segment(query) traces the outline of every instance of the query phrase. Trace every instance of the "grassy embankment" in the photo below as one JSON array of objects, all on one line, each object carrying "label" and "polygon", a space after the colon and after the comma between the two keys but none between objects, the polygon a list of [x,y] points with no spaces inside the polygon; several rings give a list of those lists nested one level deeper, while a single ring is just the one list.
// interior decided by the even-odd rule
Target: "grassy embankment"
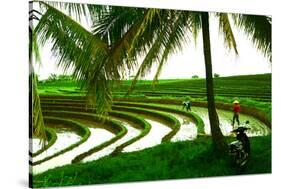
[{"label": "grassy embankment", "polygon": [[[50,170],[42,174],[34,176],[34,187],[58,186],[77,185],[105,183],[118,182],[153,180],[169,179],[188,178],[244,174],[271,173],[271,135],[264,137],[259,137],[251,138],[252,152],[251,158],[246,168],[242,172],[234,167],[227,158],[221,156],[213,153],[212,149],[211,138],[207,137],[200,137],[194,141],[170,143],[165,143],[152,148],[146,149],[142,151],[123,154],[113,157],[106,157],[99,160],[83,164],[73,164]],[[228,140],[234,140],[229,138]]]}]

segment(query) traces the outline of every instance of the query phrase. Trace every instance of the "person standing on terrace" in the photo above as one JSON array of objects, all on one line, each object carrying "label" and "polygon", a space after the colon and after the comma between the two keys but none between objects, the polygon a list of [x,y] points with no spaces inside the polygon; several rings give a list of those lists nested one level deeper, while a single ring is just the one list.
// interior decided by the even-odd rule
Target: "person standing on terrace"
[{"label": "person standing on terrace", "polygon": [[235,119],[237,122],[239,127],[240,123],[239,117],[240,109],[240,105],[238,100],[236,100],[232,103],[234,104],[233,107],[233,114],[234,112],[232,121],[232,125],[233,127],[235,123]]}]

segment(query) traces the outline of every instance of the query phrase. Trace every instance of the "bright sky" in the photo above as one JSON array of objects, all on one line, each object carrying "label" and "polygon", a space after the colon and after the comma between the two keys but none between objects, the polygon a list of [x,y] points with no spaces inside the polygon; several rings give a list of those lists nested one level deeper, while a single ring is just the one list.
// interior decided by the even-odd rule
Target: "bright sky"
[{"label": "bright sky", "polygon": [[[218,21],[213,15],[210,20],[211,49],[213,68],[213,73],[217,73],[222,76],[254,74],[263,73],[271,73],[271,63],[259,52],[255,48],[243,33],[238,31],[236,27],[232,27],[237,44],[239,54],[237,57],[234,52],[230,52],[225,48],[223,37],[219,32]],[[164,79],[189,78],[194,75],[198,75],[200,77],[205,77],[205,72],[203,50],[201,31],[195,46],[194,40],[190,40],[188,45],[185,46],[181,52],[170,56],[160,75],[160,79]],[[49,44],[41,50],[41,66],[35,68],[37,73],[39,74],[39,79],[47,79],[50,74],[63,74],[62,70],[56,66],[55,59],[50,52],[51,44]],[[153,79],[156,70],[155,66],[145,78],[146,79]],[[83,25],[87,27],[84,22]],[[134,73],[130,74],[134,76]]]}]

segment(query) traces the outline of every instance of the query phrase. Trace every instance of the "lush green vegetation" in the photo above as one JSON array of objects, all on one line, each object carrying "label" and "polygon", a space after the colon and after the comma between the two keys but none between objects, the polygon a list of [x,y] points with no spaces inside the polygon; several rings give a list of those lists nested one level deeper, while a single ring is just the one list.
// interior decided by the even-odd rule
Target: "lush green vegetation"
[{"label": "lush green vegetation", "polygon": [[[214,152],[211,137],[204,135],[204,123],[200,117],[196,113],[183,111],[180,103],[184,100],[190,100],[193,102],[206,103],[205,90],[204,86],[205,84],[205,79],[180,79],[178,80],[160,80],[158,85],[154,89],[151,85],[153,81],[141,81],[137,84],[134,92],[127,96],[123,96],[130,85],[131,81],[124,81],[114,85],[114,102],[112,108],[108,115],[110,117],[108,125],[114,125],[111,120],[120,118],[128,120],[135,123],[138,128],[142,130],[141,134],[121,145],[112,153],[108,156],[98,160],[86,163],[78,163],[85,157],[106,147],[124,135],[125,129],[119,124],[115,125],[115,133],[120,135],[104,143],[73,159],[73,164],[49,170],[41,174],[33,176],[34,187],[78,185],[87,184],[121,182],[151,180],[219,176],[243,174],[262,173],[271,173],[271,135],[251,138],[251,157],[245,169],[240,170],[226,157]],[[39,81],[38,88],[40,95],[43,114],[49,116],[61,115],[65,119],[93,119],[100,122],[102,120],[89,112],[96,112],[90,108],[85,108],[86,102],[83,91],[81,92],[79,88],[79,82],[69,79],[60,78],[52,81]],[[267,117],[271,118],[271,102],[266,100],[258,100],[264,98],[264,93],[268,93],[271,97],[271,74],[225,77],[219,77],[215,78],[215,90],[227,96],[216,96],[216,101],[225,103],[231,105],[234,99],[238,99],[242,105],[251,106],[263,111]],[[170,139],[178,130],[179,126],[178,120],[174,119],[169,113],[179,114],[191,118],[196,124],[200,135],[196,140],[182,142],[170,143],[163,139],[163,143],[157,146],[140,151],[129,153],[121,153],[123,148],[147,135],[151,127],[144,119],[144,115],[152,115],[159,118],[174,130],[165,136]],[[185,91],[179,96],[172,91]],[[241,83],[246,81],[251,83],[250,87]],[[228,137],[227,142],[234,140],[234,138]],[[198,92],[199,96],[191,95]],[[242,95],[248,95],[247,99]],[[259,98],[253,98],[254,95]],[[255,86],[259,84],[259,88]]]},{"label": "lush green vegetation", "polygon": [[[213,148],[211,138],[207,136],[199,136],[195,141],[191,141],[171,143],[163,143],[157,146],[137,152],[127,153],[120,153],[122,148],[128,145],[142,137],[149,132],[149,126],[141,116],[143,114],[151,114],[153,110],[180,114],[192,118],[203,135],[204,123],[198,115],[192,112],[182,111],[182,107],[178,105],[155,103],[140,103],[139,98],[127,98],[127,100],[136,99],[137,102],[131,101],[115,101],[113,105],[113,111],[109,112],[109,117],[120,117],[138,123],[146,132],[122,145],[115,152],[108,156],[93,162],[73,164],[50,170],[39,175],[33,176],[35,187],[76,185],[85,184],[119,182],[166,179],[187,178],[244,174],[271,173],[271,135],[263,137],[254,137],[250,139],[252,149],[251,158],[246,168],[242,171],[238,169],[232,164],[230,159],[212,152]],[[92,117],[92,115],[83,112],[91,112],[94,110],[82,108],[85,106],[85,99],[80,96],[74,96],[64,95],[60,92],[59,96],[42,95],[41,98],[43,113],[50,112],[54,113],[45,115],[50,115],[65,116],[65,118],[83,118]],[[92,149],[91,153],[98,151],[107,146],[102,145]],[[158,100],[174,100],[179,98],[171,98],[159,97]],[[182,97],[194,100],[202,101],[201,98]],[[165,120],[173,120],[169,115],[167,119],[164,115]],[[134,113],[124,112],[124,108]],[[231,138],[227,138],[228,142],[235,139]],[[227,100],[231,103],[230,99],[224,98],[222,100]],[[80,158],[74,161],[79,163]],[[52,88],[56,91],[56,86]],[[135,118],[137,113],[139,118]],[[155,98],[145,98],[148,99],[157,99]],[[71,87],[75,85],[74,81]],[[151,84],[147,81],[147,85]],[[269,103],[260,102],[265,104]],[[261,103],[254,100],[257,103]]]},{"label": "lush green vegetation", "polygon": [[[252,147],[250,160],[245,170],[239,170],[226,158],[218,154],[213,153],[211,139],[210,137],[200,137],[194,141],[171,143],[164,143],[155,147],[132,153],[123,154],[113,157],[106,157],[93,162],[82,164],[74,164],[54,169],[33,177],[34,181],[34,187],[55,186],[80,185],[86,184],[118,182],[139,181],[148,180],[171,179],[186,178],[233,175],[241,174],[264,173],[271,173],[271,135],[264,137],[255,137],[250,139]],[[235,140],[232,138],[228,138],[228,141]]]},{"label": "lush green vegetation", "polygon": [[[214,78],[214,88],[217,96],[244,98],[248,97],[251,98],[264,100],[265,98],[271,101],[271,74],[262,74],[258,75],[252,75],[238,76],[224,77]],[[136,86],[135,89],[129,96],[134,95],[138,95],[153,96],[152,93],[154,93],[158,96],[182,97],[189,96],[192,98],[203,98],[206,96],[205,79],[168,79],[166,80],[159,80],[158,84],[154,87],[152,87],[152,81],[148,80],[140,80]],[[62,79],[58,80],[52,81],[47,80],[43,81],[39,81],[38,88],[39,92],[41,95],[53,93],[59,95],[68,95],[83,94],[83,91],[81,92],[79,87],[80,85],[78,81],[67,79],[68,80]],[[132,82],[131,80],[124,80],[117,83],[114,86],[113,94],[116,96],[124,96]]]},{"label": "lush green vegetation", "polygon": [[[255,107],[266,113],[271,121],[271,74],[259,74],[257,75],[248,75],[214,78],[214,88],[216,96],[215,95],[216,102],[232,103],[234,99],[237,99],[244,105]],[[159,80],[159,83],[153,89],[151,80],[140,80],[136,86],[134,91],[128,95],[125,95],[132,81],[130,80],[124,80],[115,84],[113,92],[113,97],[118,98],[135,98],[158,99],[176,99],[183,100],[188,99],[194,101],[207,101],[206,96],[205,79],[168,79],[164,80]],[[79,90],[79,82],[68,78],[66,79],[60,79],[53,81],[52,80],[40,81],[38,85],[38,89],[41,96],[46,95],[80,96],[86,93]]]}]

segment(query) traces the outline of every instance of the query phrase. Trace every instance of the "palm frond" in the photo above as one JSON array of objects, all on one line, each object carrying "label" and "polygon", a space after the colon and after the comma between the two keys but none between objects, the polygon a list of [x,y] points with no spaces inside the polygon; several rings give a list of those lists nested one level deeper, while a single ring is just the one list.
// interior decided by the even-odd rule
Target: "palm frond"
[{"label": "palm frond", "polygon": [[[154,33],[150,33],[150,35],[148,35],[153,37],[151,38],[150,36],[150,40],[147,39],[149,39],[147,35],[148,34],[148,30],[150,30],[150,32],[154,32],[158,29],[155,29],[155,20],[157,23],[158,19],[155,18],[159,18],[160,20],[160,10],[158,9],[148,9],[144,14],[142,20],[142,21],[138,29],[136,34],[133,39],[131,46],[128,53],[130,59],[133,53],[134,54],[136,47],[140,46],[140,44],[144,47],[150,43],[153,39]],[[141,39],[143,41],[144,38],[146,40],[145,43],[140,43]],[[143,37],[147,36],[146,37],[146,38]],[[159,26],[158,24],[157,27]]]},{"label": "palm frond", "polygon": [[35,75],[34,73],[30,74],[30,78],[32,87],[32,94],[29,95],[32,95],[32,130],[33,135],[34,135],[40,139],[43,144],[45,144],[45,142],[47,139],[45,131],[45,127],[42,113],[41,108],[39,95],[37,90],[37,86],[36,82]]},{"label": "palm frond", "polygon": [[[188,15],[186,11],[162,10],[158,12],[149,13],[150,20],[148,21],[146,16],[143,23],[146,23],[146,27],[140,26],[138,33],[140,39],[147,39],[144,41],[137,39],[134,44],[132,42],[131,50],[137,48],[132,46],[144,46],[145,57],[140,66],[136,75],[135,76],[127,93],[128,94],[133,90],[136,84],[138,79],[145,76],[151,69],[152,65],[158,65],[158,69],[154,78],[154,83],[155,85],[163,66],[167,59],[169,55],[174,53],[181,49],[183,44],[186,42],[185,34],[189,28]],[[152,18],[151,15],[155,15]]]},{"label": "palm frond", "polygon": [[48,1],[39,1],[39,4],[43,10],[46,6],[47,5],[49,5],[62,11],[71,17],[80,22],[82,21],[86,21],[88,24],[92,24],[99,20],[102,14],[103,16],[108,10],[108,6],[102,5],[97,5],[82,3],[59,2]]},{"label": "palm frond", "polygon": [[41,13],[33,9],[33,3],[30,4],[29,17],[29,67],[30,71],[29,76],[29,86],[30,110],[30,128],[29,128],[31,132],[30,133],[31,137],[34,135],[40,139],[40,143],[44,146],[46,142],[47,138],[45,130],[45,128],[41,107],[39,95],[37,89],[37,80],[35,76],[34,67],[34,63],[40,63],[41,58],[40,57],[40,53],[37,41],[37,37],[34,31],[33,24],[34,19],[38,20],[38,17],[34,14],[38,14],[40,15]]},{"label": "palm frond", "polygon": [[29,12],[29,58],[30,62],[34,57],[34,62],[36,63],[40,63],[41,61],[40,51],[39,49],[37,37],[36,33],[34,31],[34,20],[38,20],[39,18],[34,14],[38,14],[41,15],[41,13],[36,10],[33,9],[33,4],[31,4]]},{"label": "palm frond", "polygon": [[[154,10],[152,9],[147,11],[148,15],[144,15],[143,19],[139,25],[138,26],[137,31],[129,50],[129,58],[131,58],[132,54],[136,54],[140,50],[136,51],[138,45],[139,46],[144,46],[143,51],[146,52],[145,55],[144,59],[141,64],[127,92],[127,96],[135,87],[137,82],[140,78],[145,76],[147,72],[149,72],[153,64],[154,64],[160,61],[162,53],[163,53],[163,40],[168,37],[168,33],[167,26],[165,29],[164,25],[159,25],[151,30],[152,27],[148,26],[152,23],[153,23],[152,19],[156,19],[150,16],[154,13],[150,13],[150,11],[154,12]],[[146,31],[149,30],[150,32],[151,38],[144,37],[145,34],[149,32]],[[145,29],[143,24],[148,22],[148,17],[149,18],[151,19],[149,22],[150,24],[145,24],[146,28]],[[139,40],[143,38],[147,40],[144,43]],[[158,17],[155,13],[154,17]],[[157,32],[157,35],[153,34]],[[138,38],[135,37],[138,36]]]},{"label": "palm frond", "polygon": [[141,8],[114,7],[110,6],[109,6],[107,11],[106,11],[101,14],[99,14],[99,18],[96,21],[93,26],[93,33],[98,35],[102,38],[104,39],[108,39],[109,45],[114,44],[120,40],[134,23],[139,20],[140,16],[142,16],[145,9]]},{"label": "palm frond", "polygon": [[144,77],[150,70],[153,64],[154,64],[157,62],[159,62],[159,60],[161,57],[162,52],[161,45],[162,41],[165,36],[165,31],[162,31],[158,36],[157,38],[150,49],[147,53],[138,70],[127,92],[127,96],[130,92],[132,92],[136,85],[138,80],[142,77]]},{"label": "palm frond", "polygon": [[98,57],[105,56],[107,53],[107,44],[98,37],[94,35],[88,31],[70,17],[66,15],[57,9],[48,5],[47,6],[47,10],[40,20],[36,28],[36,32],[40,37],[40,42],[43,46],[48,39],[53,45],[51,50],[56,57],[58,57],[57,61],[59,66],[61,66],[66,70],[74,66],[74,73],[75,77],[79,79],[85,73],[86,73],[92,63],[92,61]]},{"label": "palm frond", "polygon": [[84,80],[85,84],[85,88],[87,91],[87,98],[90,106],[95,105],[97,115],[98,114],[103,115],[107,115],[107,113],[111,110],[112,100],[112,92],[111,94],[112,88],[110,82],[105,76],[106,75],[103,70],[102,72],[97,73],[96,77],[91,77],[88,79]]},{"label": "palm frond", "polygon": [[39,4],[42,9],[46,8],[46,5],[50,5],[51,6],[64,11],[70,16],[80,21],[85,18],[87,19],[89,15],[89,9],[88,9],[90,5],[81,3],[60,2],[49,1],[39,1]]},{"label": "palm frond", "polygon": [[109,59],[110,57],[113,66],[117,67],[122,76],[126,74],[121,72],[127,70],[131,70],[136,66],[137,54],[138,56],[138,51],[134,50],[134,55],[132,55],[132,53],[130,58],[128,58],[128,54],[131,44],[139,26],[140,26],[140,21],[138,21],[133,25],[121,36],[119,40],[114,39],[116,40],[115,41],[111,46],[109,54]]},{"label": "palm frond", "polygon": [[225,44],[229,50],[233,49],[237,55],[238,53],[238,52],[235,38],[229,21],[228,14],[226,13],[218,13],[217,15],[219,18],[219,28],[222,33],[223,33]]},{"label": "palm frond", "polygon": [[174,20],[168,24],[169,31],[168,33],[167,40],[163,41],[164,49],[162,56],[160,61],[155,75],[153,81],[153,87],[155,87],[163,67],[167,60],[169,55],[177,52],[181,50],[182,50],[182,46],[187,42],[187,37],[189,36],[185,34],[189,31],[190,26],[189,17],[190,16],[189,12],[185,11],[177,11],[175,16],[173,16],[171,20]]},{"label": "palm frond", "polygon": [[[102,19],[94,25],[93,33],[98,35],[105,39],[107,38],[110,45],[110,49],[108,61],[113,64],[106,64],[117,68],[119,73],[123,76],[122,71],[128,70],[129,71],[136,67],[136,61],[138,57],[146,51],[150,43],[154,38],[154,34],[148,33],[146,30],[146,33],[141,33],[142,34],[141,38],[135,38],[138,34],[140,35],[140,30],[143,26],[143,23],[147,23],[148,15],[151,15],[150,10],[146,9],[130,9],[122,7],[110,7],[110,11],[99,19]],[[134,46],[134,48],[130,47]]]},{"label": "palm frond", "polygon": [[41,64],[41,58],[38,42],[37,36],[33,31],[31,35],[31,41],[29,42],[33,44],[30,46],[32,46],[30,51],[33,52],[30,54],[30,58],[34,58],[35,62]]},{"label": "palm frond", "polygon": [[245,32],[245,33],[252,42],[256,48],[262,52],[264,56],[268,58],[271,62],[272,53],[271,46],[272,42],[271,31],[272,31],[271,24],[271,19],[269,16],[251,15],[240,14],[235,16],[234,15],[236,25]]},{"label": "palm frond", "polygon": [[197,45],[197,41],[199,32],[202,26],[201,25],[201,16],[199,12],[190,12],[189,19],[190,25],[190,29],[192,33],[195,44],[195,46]]},{"label": "palm frond", "polygon": [[[47,4],[45,4],[47,10],[40,20],[36,28],[36,32],[40,38],[39,42],[43,45],[49,40],[52,44],[52,52],[57,58],[57,64],[66,71],[72,68],[74,77],[79,80],[86,80],[93,81],[90,83],[84,81],[82,87],[92,92],[91,98],[96,98],[87,102],[95,102],[98,109],[103,112],[101,109],[109,109],[109,107],[103,108],[97,99],[104,95],[106,101],[108,93],[103,90],[98,91],[94,89],[98,87],[98,82],[92,82],[101,77],[101,74],[109,74],[102,77],[106,80],[111,79],[111,72],[103,71],[107,62],[108,54],[108,47],[106,42],[100,39],[100,38],[84,28],[70,17],[66,15],[57,9]],[[99,95],[94,95],[93,92],[99,92]],[[103,103],[106,105],[111,104],[110,103]]]}]

